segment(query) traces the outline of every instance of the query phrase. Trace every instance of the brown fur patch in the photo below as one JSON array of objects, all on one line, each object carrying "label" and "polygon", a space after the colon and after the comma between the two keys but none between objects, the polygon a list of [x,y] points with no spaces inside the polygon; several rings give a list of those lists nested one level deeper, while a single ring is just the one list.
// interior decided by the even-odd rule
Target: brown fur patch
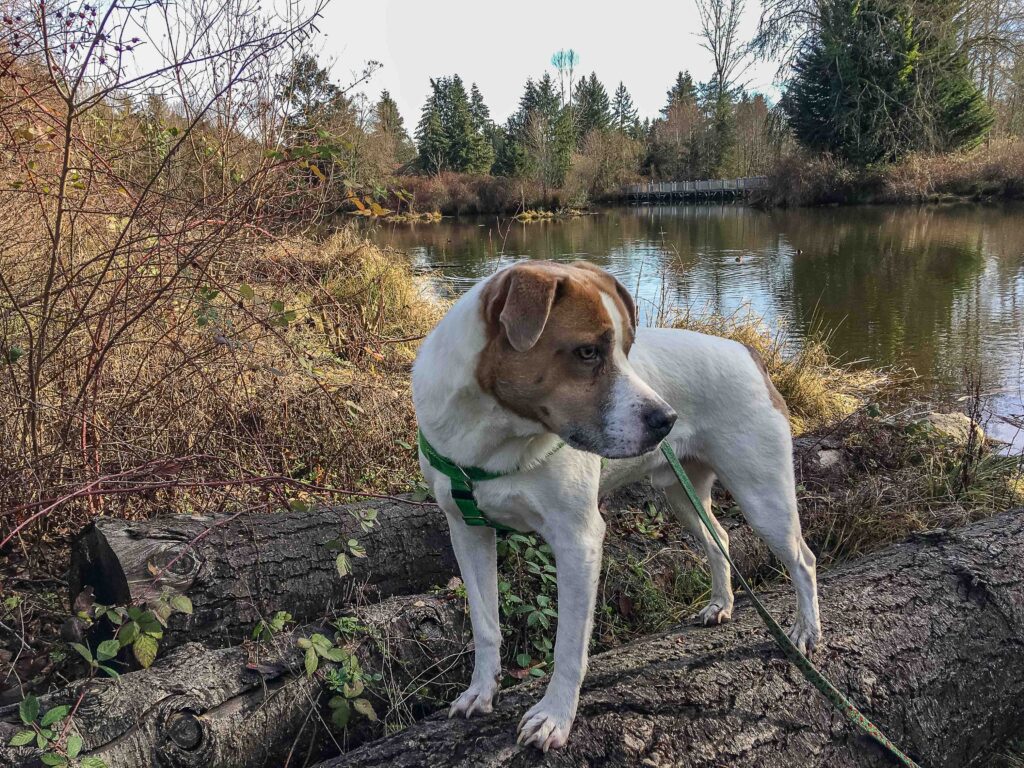
[{"label": "brown fur patch", "polygon": [[[487,285],[482,296],[482,309],[488,336],[477,365],[476,376],[481,388],[515,413],[539,422],[558,434],[600,428],[616,373],[613,362],[614,325],[601,299],[603,293],[613,297],[628,325],[624,329],[626,351],[632,343],[634,310],[632,299],[615,279],[595,266],[581,262],[566,265],[550,262],[524,262],[509,269]],[[580,358],[580,347],[595,347],[600,359],[592,362]]]},{"label": "brown fur patch", "polygon": [[790,414],[786,402],[772,382],[769,376],[766,366],[762,357],[756,348],[748,344],[743,344],[761,372],[767,387],[773,406],[788,418]]}]

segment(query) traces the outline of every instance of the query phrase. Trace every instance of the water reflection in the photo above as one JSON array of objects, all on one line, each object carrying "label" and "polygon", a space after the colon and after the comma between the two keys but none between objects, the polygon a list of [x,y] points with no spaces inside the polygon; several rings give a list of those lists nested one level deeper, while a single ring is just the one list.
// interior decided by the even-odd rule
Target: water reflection
[{"label": "water reflection", "polygon": [[461,291],[505,262],[524,257],[563,260],[586,258],[610,270],[637,294],[644,319],[649,322],[660,309],[685,306],[729,313],[748,305],[774,323],[785,325],[799,338],[818,325],[832,331],[832,350],[848,360],[864,360],[867,364],[911,366],[921,377],[921,387],[944,395],[962,390],[965,370],[978,371],[987,390],[998,392],[993,406],[1003,414],[1021,413],[1024,270],[1024,206],[962,206],[949,207],[847,208],[763,212],[740,206],[670,206],[618,208],[570,221],[524,224],[491,218],[449,221],[434,225],[400,225],[376,231],[376,239],[409,252],[423,268],[435,268],[451,291]]}]

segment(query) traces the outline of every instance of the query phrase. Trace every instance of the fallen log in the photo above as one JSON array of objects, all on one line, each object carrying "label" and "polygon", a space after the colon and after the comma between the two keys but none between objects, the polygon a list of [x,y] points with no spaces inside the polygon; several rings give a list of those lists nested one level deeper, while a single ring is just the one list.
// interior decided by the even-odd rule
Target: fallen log
[{"label": "fallen log", "polygon": [[[193,606],[192,615],[173,614],[162,643],[167,648],[186,642],[226,645],[247,638],[257,622],[279,610],[288,611],[298,621],[313,621],[343,606],[378,601],[391,595],[416,594],[446,583],[457,571],[444,516],[435,506],[379,501],[311,510],[290,510],[272,514],[211,517],[176,517],[146,521],[125,521],[100,517],[78,536],[72,546],[69,580],[71,605],[83,590],[91,586],[95,601],[104,605],[140,605],[151,601],[168,588],[188,596]],[[351,575],[339,577],[333,542],[356,539],[366,553],[366,558],[348,557]],[[365,532],[360,523],[369,515],[376,515],[375,523]]]},{"label": "fallen log", "polygon": [[[750,605],[741,599],[732,623],[716,628],[687,627],[612,650],[591,660],[574,729],[566,748],[546,756],[514,743],[518,717],[542,695],[542,682],[508,691],[493,714],[466,721],[433,716],[398,734],[364,746],[323,764],[321,768],[409,768],[413,766],[582,766],[605,765],[733,767],[829,766],[836,768],[891,765],[881,749],[841,717],[780,655]],[[815,658],[820,668],[904,749],[932,768],[976,765],[1019,729],[1024,716],[1024,542],[1024,511],[1017,510],[963,529],[924,534],[832,571],[821,579],[821,599],[826,645]],[[780,587],[765,594],[766,605],[785,622],[792,617],[791,590]]]},{"label": "fallen log", "polygon": [[[279,633],[270,641],[214,650],[196,642],[179,646],[148,669],[125,674],[117,679],[101,678],[79,682],[43,699],[42,712],[61,705],[73,706],[82,697],[72,721],[85,745],[81,757],[99,757],[110,768],[208,768],[212,766],[243,768],[285,765],[302,765],[411,722],[451,700],[470,674],[469,633],[463,600],[447,597],[419,595],[398,597],[353,611],[357,624],[343,645],[357,659],[368,682],[359,696],[370,701],[381,721],[375,724],[355,714],[344,732],[329,725],[327,676],[337,665],[322,657],[314,677],[306,676],[299,640],[319,631],[330,637],[334,631],[309,627]],[[33,766],[39,753],[34,749],[8,747],[9,738],[25,728],[17,723],[16,706],[0,712],[0,738],[0,765]]]}]

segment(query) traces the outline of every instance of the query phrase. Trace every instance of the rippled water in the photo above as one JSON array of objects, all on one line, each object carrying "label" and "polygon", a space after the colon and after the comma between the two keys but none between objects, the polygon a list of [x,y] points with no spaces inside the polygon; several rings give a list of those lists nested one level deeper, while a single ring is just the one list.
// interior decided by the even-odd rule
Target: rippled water
[{"label": "rippled water", "polygon": [[397,225],[376,231],[376,240],[409,252],[419,267],[433,269],[444,289],[460,292],[502,264],[521,258],[567,260],[585,258],[608,269],[635,292],[647,323],[662,310],[685,307],[729,313],[749,307],[800,339],[819,327],[831,332],[831,350],[843,359],[869,365],[897,365],[915,370],[923,393],[948,397],[965,392],[965,371],[979,372],[993,411],[1004,419],[989,429],[1008,440],[1016,433],[1015,419],[1023,413],[1021,381],[1024,344],[1024,206],[865,207],[762,212],[738,205],[722,206],[658,206],[609,209],[597,215],[563,221],[523,224],[490,218],[448,220],[432,225]]}]

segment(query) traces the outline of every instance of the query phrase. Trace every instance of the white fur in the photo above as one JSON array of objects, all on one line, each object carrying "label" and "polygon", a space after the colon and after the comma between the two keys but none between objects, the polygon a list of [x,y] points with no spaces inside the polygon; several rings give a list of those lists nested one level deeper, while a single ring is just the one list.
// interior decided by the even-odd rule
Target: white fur
[{"label": "white fur", "polygon": [[[475,485],[477,503],[491,520],[525,531],[537,531],[551,547],[556,560],[558,593],[572,598],[560,601],[553,673],[543,698],[524,715],[519,727],[520,741],[545,749],[564,746],[575,717],[591,634],[605,527],[598,510],[598,495],[646,476],[665,491],[675,514],[704,545],[714,577],[710,604],[699,616],[707,624],[729,619],[734,604],[728,565],[703,527],[658,450],[636,458],[611,460],[602,473],[599,457],[567,446],[534,467],[560,439],[539,424],[511,413],[479,388],[475,374],[477,359],[486,341],[479,301],[485,280],[462,297],[424,342],[413,370],[413,393],[419,426],[437,450],[457,463],[498,471],[530,467],[513,475]],[[624,319],[608,296],[604,301],[615,323],[617,359],[621,380],[615,384],[610,420],[624,453],[642,439],[635,426],[638,403],[663,398],[679,415],[668,439],[685,465],[710,515],[710,488],[717,476],[739,503],[747,520],[789,570],[797,595],[797,617],[790,635],[802,650],[810,650],[820,638],[814,556],[803,541],[797,514],[789,423],[773,405],[764,378],[748,351],[736,342],[681,330],[639,328],[628,361],[621,347]],[[452,704],[449,715],[490,712],[501,673],[495,538],[493,529],[466,526],[450,495],[450,482],[421,458],[422,470],[449,522],[453,546],[467,590],[476,649],[475,671],[469,688]],[[726,531],[712,518],[720,537],[727,543]]]}]

